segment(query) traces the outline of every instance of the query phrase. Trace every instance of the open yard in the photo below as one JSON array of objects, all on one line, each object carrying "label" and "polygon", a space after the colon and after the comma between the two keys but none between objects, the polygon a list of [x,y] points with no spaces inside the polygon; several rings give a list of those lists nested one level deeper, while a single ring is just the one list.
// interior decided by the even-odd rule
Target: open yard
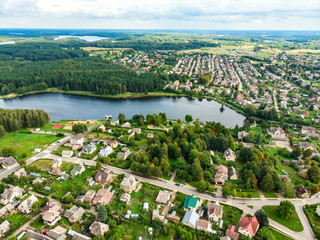
[{"label": "open yard", "polygon": [[16,133],[9,133],[4,136],[6,137],[0,138],[0,152],[3,147],[8,146],[12,147],[16,150],[16,154],[15,157],[19,158],[17,159],[21,159],[23,158],[22,154],[26,154],[25,157],[29,157],[32,155],[35,148],[42,148],[60,139],[61,137],[56,136],[52,135],[36,134],[29,134],[25,132],[20,132]]},{"label": "open yard", "polygon": [[266,212],[269,217],[270,218],[275,221],[290,229],[294,231],[300,232],[304,229],[302,225],[296,212],[295,211],[292,217],[288,219],[282,218],[279,215],[278,217],[277,207],[279,206],[263,206],[262,209]]}]

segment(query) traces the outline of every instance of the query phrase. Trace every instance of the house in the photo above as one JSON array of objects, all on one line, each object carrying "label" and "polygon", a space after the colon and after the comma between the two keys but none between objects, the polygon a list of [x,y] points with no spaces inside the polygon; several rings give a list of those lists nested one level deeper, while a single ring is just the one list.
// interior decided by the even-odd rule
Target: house
[{"label": "house", "polygon": [[236,156],[233,151],[229,148],[224,152],[224,159],[227,161],[234,161],[236,160]]},{"label": "house", "polygon": [[239,142],[243,141],[244,137],[245,137],[250,133],[243,131],[239,132],[238,133],[238,140]]},{"label": "house", "polygon": [[197,223],[197,230],[203,231],[211,233],[212,231],[212,225],[209,221],[201,219],[199,219]]},{"label": "house", "polygon": [[82,165],[75,165],[71,171],[71,175],[73,178],[78,175],[82,174],[85,170],[85,167]]},{"label": "house", "polygon": [[83,146],[82,151],[82,153],[89,155],[96,151],[97,149],[96,145],[94,144],[88,144],[90,145]]},{"label": "house", "polygon": [[309,198],[310,196],[310,192],[303,186],[301,185],[297,187],[296,190],[296,194],[298,197],[305,198]]},{"label": "house", "polygon": [[12,213],[15,207],[10,203],[9,203],[0,209],[0,216],[2,216]]},{"label": "house", "polygon": [[282,128],[278,127],[271,127],[267,129],[267,132],[270,136],[271,134],[271,138],[276,141],[287,141],[288,139],[288,138],[285,131]]},{"label": "house", "polygon": [[256,217],[254,216],[250,218],[244,217],[242,217],[239,224],[238,231],[241,234],[245,236],[247,236],[251,238],[256,234],[259,228],[259,223]]},{"label": "house", "polygon": [[148,133],[147,136],[147,138],[153,138],[154,136],[154,134],[152,133]]},{"label": "house", "polygon": [[153,210],[152,213],[152,220],[159,219],[161,221],[165,220],[164,219],[164,216],[160,215],[159,210]]},{"label": "house", "polygon": [[77,222],[81,220],[83,215],[85,211],[82,207],[79,207],[75,205],[73,206],[68,210],[66,210],[63,216],[68,219],[70,223]]},{"label": "house", "polygon": [[113,175],[109,169],[105,169],[103,172],[99,171],[97,172],[95,176],[95,180],[99,183],[104,184],[108,183],[113,179]]},{"label": "house", "polygon": [[207,216],[208,220],[218,223],[219,219],[221,219],[223,215],[223,208],[218,202],[214,203],[211,202],[207,204]]},{"label": "house", "polygon": [[307,177],[307,175],[308,169],[300,169],[298,173],[298,175],[306,179]]},{"label": "house", "polygon": [[64,157],[72,157],[73,153],[73,151],[69,150],[62,150],[61,154],[63,158]]},{"label": "house", "polygon": [[28,214],[32,211],[32,207],[34,203],[38,201],[37,197],[33,195],[32,195],[26,199],[18,206],[18,210],[23,213]]},{"label": "house", "polygon": [[228,168],[222,165],[219,165],[215,167],[215,184],[219,184],[223,185],[228,178]]},{"label": "house", "polygon": [[312,152],[312,156],[315,155],[317,155],[319,153],[316,148],[314,144],[313,143],[305,142],[299,142],[299,145],[302,150],[303,151],[304,151],[308,149],[310,149]]},{"label": "house", "polygon": [[193,196],[186,196],[184,203],[184,210],[187,211],[193,210],[194,212],[199,206],[199,200],[194,196],[196,195],[191,195]]},{"label": "house", "polygon": [[110,122],[111,127],[112,126],[116,126],[119,125],[119,120],[115,119],[111,119]]},{"label": "house", "polygon": [[320,205],[317,205],[317,207],[316,212],[319,217],[320,215]]},{"label": "house", "polygon": [[0,224],[0,237],[4,237],[6,232],[9,231],[10,227],[10,223],[6,220],[4,222]]},{"label": "house", "polygon": [[61,208],[60,204],[54,203],[55,204],[45,206],[42,210],[43,211],[42,215],[42,219],[45,224],[51,226],[55,225],[61,218],[60,214],[61,212]]},{"label": "house", "polygon": [[126,202],[126,204],[130,204],[129,203],[131,199],[131,195],[127,193],[123,193],[120,197],[120,201]]},{"label": "house", "polygon": [[306,135],[304,134],[311,133],[316,133],[316,129],[313,127],[303,126],[301,130],[301,134]]},{"label": "house", "polygon": [[58,226],[53,229],[50,229],[48,233],[48,236],[56,240],[64,240],[68,237],[66,235],[67,229],[66,229],[62,227]]},{"label": "house", "polygon": [[105,132],[106,131],[106,127],[102,125],[100,127],[99,125],[98,131],[101,132]]},{"label": "house", "polygon": [[88,237],[85,235],[75,232],[72,238],[72,240],[92,240],[92,238]]},{"label": "house", "polygon": [[27,173],[25,169],[24,168],[20,168],[19,170],[14,173],[14,176],[18,178],[19,179],[23,176],[27,176]]},{"label": "house", "polygon": [[127,122],[123,124],[122,123],[121,127],[126,128],[131,128],[131,124],[128,122]]},{"label": "house", "polygon": [[70,139],[70,144],[73,145],[78,145],[82,146],[83,144],[85,135],[83,133],[79,133],[77,134]]},{"label": "house", "polygon": [[83,201],[90,203],[94,197],[96,193],[95,190],[88,190],[84,196]]},{"label": "house", "polygon": [[104,141],[103,144],[103,145],[107,147],[108,146],[110,146],[112,148],[117,148],[119,144],[120,143],[116,140],[110,140],[108,139]]},{"label": "house", "polygon": [[160,190],[155,201],[156,203],[161,204],[167,204],[168,200],[169,201],[171,194],[170,192],[166,191]]},{"label": "house", "polygon": [[169,214],[168,216],[168,220],[173,221],[171,222],[179,223],[180,221],[180,217],[172,214]]},{"label": "house", "polygon": [[122,151],[117,154],[117,158],[122,158],[124,160],[131,154],[131,150],[128,148],[125,147],[120,150]]},{"label": "house", "polygon": [[24,190],[17,186],[9,189],[6,188],[2,194],[1,195],[0,200],[0,204],[5,205],[9,203],[11,203],[17,198],[23,197],[21,196],[24,194],[22,194]]},{"label": "house", "polygon": [[101,148],[98,154],[100,157],[106,157],[112,153],[113,151],[112,147],[108,146],[104,148]]},{"label": "house", "polygon": [[5,158],[5,159],[1,161],[2,167],[2,168],[7,169],[5,170],[11,169],[15,167],[19,166],[19,164],[15,158],[11,156],[7,158]]},{"label": "house", "polygon": [[199,220],[199,215],[194,211],[193,210],[186,212],[186,213],[183,218],[182,221],[183,224],[192,228],[195,229],[197,228],[197,224]]},{"label": "house", "polygon": [[137,185],[137,181],[136,181],[134,176],[132,175],[131,175],[127,178],[126,176],[123,180],[120,185],[120,188],[125,191],[125,192],[130,193],[135,190]]},{"label": "house", "polygon": [[232,225],[229,225],[226,231],[225,235],[231,239],[229,240],[238,240],[239,238],[239,233],[238,233],[235,231],[236,227]]},{"label": "house", "polygon": [[96,205],[105,205],[110,203],[112,199],[113,195],[113,193],[108,191],[108,189],[99,189],[95,196],[92,200],[92,203]]},{"label": "house", "polygon": [[236,170],[232,165],[228,170],[228,174],[230,179],[233,180],[238,180],[238,176]]},{"label": "house", "polygon": [[108,230],[109,232],[109,226],[107,224],[96,221],[95,221],[90,225],[89,229],[91,234],[97,236],[102,235],[100,236],[104,236],[104,235]]},{"label": "house", "polygon": [[62,163],[62,159],[60,158],[52,160],[51,167],[52,169],[56,169],[60,168],[60,167]]}]

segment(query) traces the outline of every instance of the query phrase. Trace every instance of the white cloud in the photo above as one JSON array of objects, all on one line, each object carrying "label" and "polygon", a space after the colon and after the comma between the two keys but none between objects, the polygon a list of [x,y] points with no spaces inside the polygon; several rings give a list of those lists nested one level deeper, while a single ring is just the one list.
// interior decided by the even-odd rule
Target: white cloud
[{"label": "white cloud", "polygon": [[[231,28],[230,24],[234,24],[235,28],[240,25],[248,29],[258,26],[262,28],[277,29],[277,26],[272,26],[272,23],[280,22],[287,26],[286,29],[293,29],[301,24],[303,28],[317,29],[320,25],[320,0],[314,0],[203,0],[86,0],[0,0],[0,19],[6,22],[0,22],[0,27],[35,27],[35,25],[46,27],[60,27],[61,23],[66,28],[71,27],[80,28],[106,26],[113,28],[121,27],[128,28],[190,28],[191,26],[203,29],[208,28],[215,29],[216,26]],[[19,24],[19,19],[25,19],[28,18],[30,23],[25,23]],[[12,22],[5,21],[9,19],[17,19]]]}]

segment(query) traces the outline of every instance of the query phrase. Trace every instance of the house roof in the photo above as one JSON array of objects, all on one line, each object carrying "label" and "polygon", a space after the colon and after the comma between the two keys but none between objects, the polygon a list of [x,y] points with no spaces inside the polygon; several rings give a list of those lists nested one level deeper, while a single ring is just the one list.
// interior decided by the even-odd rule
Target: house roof
[{"label": "house roof", "polygon": [[211,203],[211,202],[207,204],[207,214],[209,215],[214,214],[216,217],[217,215],[217,217],[222,215],[222,210],[223,210],[222,206],[215,203]]},{"label": "house roof", "polygon": [[249,232],[251,236],[254,236],[258,230],[259,227],[259,223],[256,217],[254,215],[251,219],[244,217],[241,218],[239,225],[242,229],[248,229]]},{"label": "house roof", "polygon": [[14,157],[10,156],[11,157],[5,158],[5,159],[1,161],[2,166],[5,167],[10,167],[18,163],[16,159]]},{"label": "house roof", "polygon": [[160,203],[166,204],[169,199],[170,193],[167,191],[160,190],[156,199],[155,202]]},{"label": "house roof", "polygon": [[208,228],[209,222],[207,220],[199,219],[197,223],[197,227],[206,228]]},{"label": "house roof", "polygon": [[109,230],[109,226],[106,224],[96,221],[94,222],[93,222],[89,228],[91,233],[92,234],[96,236],[101,235],[103,236],[105,233],[106,232]]},{"label": "house roof", "polygon": [[100,183],[106,183],[108,178],[110,174],[111,173],[108,173],[104,171],[102,172],[103,171],[98,171],[95,176],[95,179],[99,180]]},{"label": "house roof", "polygon": [[80,133],[76,134],[76,135],[72,137],[72,139],[77,140],[79,140],[85,137],[86,136],[82,133]]},{"label": "house roof", "polygon": [[310,194],[309,191],[303,186],[301,185],[296,188],[296,193],[299,197],[300,196],[306,193],[309,194]]},{"label": "house roof", "polygon": [[235,232],[235,229],[236,227],[232,225],[229,225],[226,231],[226,234],[225,235],[229,237],[233,240],[238,240],[239,236],[239,233]]},{"label": "house roof", "polygon": [[197,223],[199,219],[199,215],[194,211],[187,211],[182,220],[182,223],[188,223],[195,227],[197,226]]},{"label": "house roof", "polygon": [[190,196],[186,196],[184,204],[184,208],[189,209],[190,207],[195,208],[197,206],[198,200],[194,195]]}]

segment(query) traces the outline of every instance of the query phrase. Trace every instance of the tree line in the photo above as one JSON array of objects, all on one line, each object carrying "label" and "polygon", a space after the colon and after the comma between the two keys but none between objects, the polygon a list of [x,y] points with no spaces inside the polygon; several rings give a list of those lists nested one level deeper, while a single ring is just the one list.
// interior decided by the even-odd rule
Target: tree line
[{"label": "tree line", "polygon": [[38,109],[34,110],[30,109],[12,109],[12,110],[0,108],[0,136],[5,134],[3,133],[8,132],[10,132],[17,131],[24,128],[32,128],[44,126],[50,119],[49,115],[44,111]]}]

